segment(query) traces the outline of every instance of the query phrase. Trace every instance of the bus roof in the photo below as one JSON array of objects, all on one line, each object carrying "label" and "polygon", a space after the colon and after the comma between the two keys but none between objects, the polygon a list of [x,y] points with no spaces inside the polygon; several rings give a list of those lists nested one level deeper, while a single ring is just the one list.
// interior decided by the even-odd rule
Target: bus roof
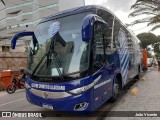
[{"label": "bus roof", "polygon": [[96,5],[90,5],[86,6],[78,7],[74,8],[59,12],[50,16],[43,18],[40,23],[46,22],[54,19],[57,18],[66,16],[79,13],[84,12],[95,11],[95,12],[100,9],[103,9],[107,11],[112,14],[109,10],[104,7]]},{"label": "bus roof", "polygon": [[[87,12],[95,12],[95,15],[97,11],[100,10],[104,10],[109,13],[113,15],[115,17],[116,17],[116,19],[124,26],[125,26],[124,23],[120,22],[122,21],[118,19],[120,18],[118,18],[114,15],[115,14],[106,8],[98,5],[90,5],[86,6],[78,7],[74,8],[59,12],[50,16],[46,17],[41,20],[39,24],[49,21],[51,21],[51,20],[67,16],[79,13],[85,12],[89,11]],[[126,27],[127,30],[135,37],[137,36],[130,30]]]}]

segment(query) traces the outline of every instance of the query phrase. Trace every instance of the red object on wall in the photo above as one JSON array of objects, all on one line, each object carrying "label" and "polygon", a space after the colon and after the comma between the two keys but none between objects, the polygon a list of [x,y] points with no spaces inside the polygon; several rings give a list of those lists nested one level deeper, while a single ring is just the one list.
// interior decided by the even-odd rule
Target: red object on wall
[{"label": "red object on wall", "polygon": [[147,70],[148,69],[147,60],[147,52],[144,48],[142,52],[143,56],[143,70]]},{"label": "red object on wall", "polygon": [[12,78],[16,78],[20,75],[20,71],[13,71],[8,70],[4,71],[1,71],[0,74],[0,90],[5,89],[6,89],[7,86],[11,84],[11,82]]}]

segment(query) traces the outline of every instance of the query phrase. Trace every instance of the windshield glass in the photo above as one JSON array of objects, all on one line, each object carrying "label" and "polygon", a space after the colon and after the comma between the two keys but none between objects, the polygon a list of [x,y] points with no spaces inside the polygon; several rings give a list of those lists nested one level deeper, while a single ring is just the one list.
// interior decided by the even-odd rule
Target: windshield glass
[{"label": "windshield glass", "polygon": [[82,21],[85,16],[90,13],[81,13],[74,15],[65,17],[39,24],[37,29],[34,33],[36,38],[31,42],[30,47],[29,62],[28,66],[29,70],[34,71],[35,69],[35,75],[60,76],[60,74],[65,75],[86,70],[88,67],[88,43],[83,41],[82,40],[81,30],[82,26]]}]

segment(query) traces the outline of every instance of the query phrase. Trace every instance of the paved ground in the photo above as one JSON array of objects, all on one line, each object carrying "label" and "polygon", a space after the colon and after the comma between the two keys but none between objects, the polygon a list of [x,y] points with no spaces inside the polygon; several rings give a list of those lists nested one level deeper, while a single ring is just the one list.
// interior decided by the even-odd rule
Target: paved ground
[{"label": "paved ground", "polygon": [[[157,71],[157,68],[150,68],[144,76],[147,79],[143,80],[140,80],[134,84],[131,88],[122,95],[117,102],[113,103],[107,103],[102,107],[98,110],[105,111],[105,110],[112,111],[160,111],[160,72]],[[16,91],[16,93],[10,95],[5,92],[0,92],[0,111],[16,111],[14,110],[21,111],[46,111],[46,109],[31,105],[25,98],[25,95],[24,90],[18,90],[20,91]],[[103,114],[95,112],[95,113],[97,117],[71,117],[56,117],[56,116],[51,118],[41,118],[39,119],[44,119],[65,120],[80,120],[82,119],[87,120],[85,119],[94,120],[120,120],[151,120],[149,119],[156,120],[160,120],[160,116],[159,118],[153,117],[107,117],[108,114],[104,113]],[[135,92],[133,96],[131,92]],[[6,119],[4,118],[0,118],[0,120]],[[135,91],[132,89],[136,87]],[[23,118],[27,120],[29,119],[27,118]],[[61,116],[62,115],[57,115],[57,116]],[[14,119],[10,118],[10,120]],[[32,118],[35,120],[37,119]],[[125,113],[120,113],[123,114]]]},{"label": "paved ground", "polygon": [[[128,94],[123,95],[116,103],[112,109],[112,111],[155,111],[160,111],[160,77],[160,72],[157,71],[157,68],[156,68],[150,67],[147,72],[144,76],[144,79],[142,79],[137,82],[131,87],[127,93]],[[121,118],[115,117],[110,117],[112,118],[106,117],[105,120],[152,120],[160,120],[160,117],[133,117],[135,118],[127,117],[129,118],[125,117]],[[131,93],[134,87],[138,89],[138,92],[136,91],[137,92],[136,95],[132,95]],[[148,113],[146,112],[139,112],[142,113],[144,116],[144,113]],[[159,112],[159,116],[160,114],[160,112]],[[153,113],[155,112],[150,112]]]}]

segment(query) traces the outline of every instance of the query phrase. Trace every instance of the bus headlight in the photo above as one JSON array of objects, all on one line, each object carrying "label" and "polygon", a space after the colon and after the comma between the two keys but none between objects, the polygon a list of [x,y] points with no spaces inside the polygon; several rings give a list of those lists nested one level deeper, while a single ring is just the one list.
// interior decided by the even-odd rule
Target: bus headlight
[{"label": "bus headlight", "polygon": [[68,91],[68,93],[75,95],[81,94],[86,91],[93,87],[98,81],[101,77],[101,74],[100,76],[96,78],[93,82],[85,86],[71,90],[72,91]]},{"label": "bus headlight", "polygon": [[82,93],[93,87],[93,84],[92,83],[86,86],[81,87],[70,91],[68,91],[68,93],[77,95]]}]

